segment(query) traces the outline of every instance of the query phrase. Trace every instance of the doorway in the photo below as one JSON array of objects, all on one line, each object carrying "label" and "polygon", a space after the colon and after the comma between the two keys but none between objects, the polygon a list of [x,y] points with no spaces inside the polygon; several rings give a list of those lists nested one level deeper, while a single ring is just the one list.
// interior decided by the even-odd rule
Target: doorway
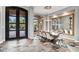
[{"label": "doorway", "polygon": [[5,23],[6,29],[6,33],[5,31],[6,35],[6,40],[11,40],[24,38],[28,38],[28,11],[22,8],[18,7],[6,7],[6,20],[5,18],[6,23],[5,21],[6,25]]}]

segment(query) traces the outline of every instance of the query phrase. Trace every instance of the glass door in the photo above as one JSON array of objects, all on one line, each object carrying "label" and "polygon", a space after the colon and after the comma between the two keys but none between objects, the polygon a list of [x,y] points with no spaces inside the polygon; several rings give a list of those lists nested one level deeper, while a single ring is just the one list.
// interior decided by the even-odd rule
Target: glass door
[{"label": "glass door", "polygon": [[10,9],[9,12],[9,38],[16,38],[16,9]]},{"label": "glass door", "polygon": [[6,25],[5,23],[6,27],[6,40],[10,40],[13,39],[11,40],[15,39],[26,38],[28,38],[28,14],[26,10],[18,7],[6,7]]},{"label": "glass door", "polygon": [[26,12],[22,10],[20,10],[20,14],[19,21],[19,36],[21,37],[25,37],[26,35]]}]

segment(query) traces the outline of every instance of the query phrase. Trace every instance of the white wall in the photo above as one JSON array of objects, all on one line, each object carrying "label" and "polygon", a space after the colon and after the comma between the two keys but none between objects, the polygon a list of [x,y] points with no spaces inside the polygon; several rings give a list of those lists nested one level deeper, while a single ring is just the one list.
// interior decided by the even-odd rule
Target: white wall
[{"label": "white wall", "polygon": [[74,24],[75,30],[74,28],[75,32],[74,30],[75,34],[75,37],[74,38],[79,41],[79,7],[76,7],[75,10],[75,22],[74,20],[75,24],[74,22],[75,26]]},{"label": "white wall", "polygon": [[1,17],[0,22],[0,42],[1,44],[4,40],[5,42],[5,7],[3,6],[4,7],[0,6],[0,19]]},{"label": "white wall", "polygon": [[0,42],[1,44],[2,37],[1,30],[2,32],[1,27],[1,13],[2,7],[0,7]]},{"label": "white wall", "polygon": [[28,17],[28,38],[33,39],[33,38],[34,34],[33,36],[34,30],[34,26],[33,21],[34,23],[33,14],[33,7],[29,7],[28,14],[29,12]]}]

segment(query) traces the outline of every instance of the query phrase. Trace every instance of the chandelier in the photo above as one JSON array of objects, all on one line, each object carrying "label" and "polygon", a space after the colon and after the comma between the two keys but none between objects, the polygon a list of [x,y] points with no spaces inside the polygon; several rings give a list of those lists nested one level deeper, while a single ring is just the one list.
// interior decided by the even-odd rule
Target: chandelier
[{"label": "chandelier", "polygon": [[45,6],[44,9],[51,9],[53,7],[49,6]]}]

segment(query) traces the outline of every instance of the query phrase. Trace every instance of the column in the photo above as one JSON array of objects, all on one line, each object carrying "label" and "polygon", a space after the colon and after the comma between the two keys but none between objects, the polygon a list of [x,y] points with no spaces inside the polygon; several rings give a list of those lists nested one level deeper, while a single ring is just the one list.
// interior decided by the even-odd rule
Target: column
[{"label": "column", "polygon": [[33,21],[34,23],[33,16],[33,7],[29,7],[28,14],[28,38],[33,39],[34,27]]},{"label": "column", "polygon": [[75,13],[74,26],[74,39],[78,40],[79,42],[79,7],[76,7],[75,9]]}]

